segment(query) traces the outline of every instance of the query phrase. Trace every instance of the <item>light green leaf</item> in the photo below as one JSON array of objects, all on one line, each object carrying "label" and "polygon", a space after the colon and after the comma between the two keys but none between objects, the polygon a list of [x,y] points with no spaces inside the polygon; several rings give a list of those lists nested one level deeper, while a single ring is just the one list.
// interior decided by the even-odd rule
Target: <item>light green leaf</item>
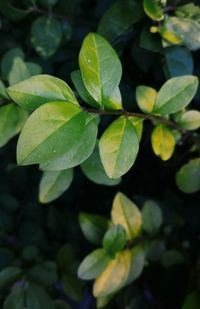
[{"label": "light green leaf", "polygon": [[112,225],[105,234],[103,240],[103,248],[112,256],[117,252],[121,251],[123,250],[125,246],[127,241],[126,232],[123,226],[119,224],[115,225]]},{"label": "light green leaf", "polygon": [[23,60],[23,59],[19,57],[15,57],[13,63],[13,64],[9,73],[8,78],[9,84],[12,85],[20,82],[24,80],[29,78],[32,75],[28,69],[27,65],[26,64]]},{"label": "light green leaf", "polygon": [[200,307],[200,296],[198,292],[196,291],[194,291],[186,295],[182,308],[183,309],[199,309]]},{"label": "light green leaf", "polygon": [[151,142],[154,153],[158,156],[164,161],[169,160],[172,155],[173,154],[176,142],[174,135],[170,129],[166,126],[162,124],[158,125],[153,129],[151,137]]},{"label": "light green leaf", "polygon": [[10,139],[20,132],[28,116],[27,112],[20,107],[16,105],[11,103],[12,104],[5,105],[0,107],[0,147],[4,146]]},{"label": "light green leaf", "polygon": [[19,279],[22,275],[22,270],[20,268],[12,266],[8,267],[7,267],[0,271],[0,290],[2,290],[6,287],[12,284]]},{"label": "light green leaf", "polygon": [[175,77],[178,76],[189,75],[193,73],[193,58],[192,54],[186,47],[182,46],[172,46],[164,49],[165,58],[166,64],[166,68],[167,78]]},{"label": "light green leaf", "polygon": [[175,77],[167,81],[161,88],[158,93],[157,97],[153,111],[154,113],[167,114],[175,113],[182,110],[184,108],[190,103],[194,96],[197,90],[198,86],[198,80],[196,76],[187,76]]},{"label": "light green leaf", "polygon": [[94,251],[87,256],[85,258],[80,265],[78,271],[78,277],[85,280],[90,280],[95,278],[104,271],[108,264],[110,260],[110,258],[109,256],[104,249],[98,249]]},{"label": "light green leaf", "polygon": [[191,160],[180,168],[180,169],[176,174],[176,183],[180,190],[184,192],[185,193],[194,193],[200,190],[200,158],[196,158]]},{"label": "light green leaf", "polygon": [[136,100],[139,107],[144,113],[151,113],[154,107],[155,102],[157,95],[157,91],[154,89],[150,87],[146,86],[138,86],[136,89]]},{"label": "light green leaf", "polygon": [[139,142],[136,130],[128,119],[124,117],[121,117],[114,121],[106,130],[101,137],[99,143],[99,147],[101,160],[107,174],[111,178],[118,178],[123,175],[131,168],[135,161],[139,148]]},{"label": "light green leaf", "polygon": [[39,201],[42,203],[48,203],[54,200],[64,193],[70,186],[72,182],[73,178],[73,170],[71,169],[65,169],[67,170],[57,171],[48,171],[44,172],[42,178],[40,182],[39,191]]},{"label": "light green leaf", "polygon": [[43,105],[31,114],[24,127],[20,135],[17,146],[17,158],[18,164],[24,165],[35,164],[40,164],[60,156],[70,151],[78,139],[80,139],[86,123],[87,114],[84,112],[77,106],[73,104],[64,102],[52,102]]},{"label": "light green leaf", "polygon": [[121,178],[112,179],[108,177],[101,162],[99,153],[99,149],[98,144],[97,144],[91,156],[85,161],[81,164],[81,168],[84,174],[92,181],[98,184],[106,185],[111,186],[119,184],[121,180]]},{"label": "light green leaf", "polygon": [[126,284],[129,274],[131,266],[131,250],[125,250],[116,254],[115,259],[110,260],[110,261],[106,268],[96,279],[93,288],[93,293],[95,297],[104,297],[115,292],[116,292]]},{"label": "light green leaf", "polygon": [[152,20],[159,21],[160,21],[164,19],[164,15],[158,0],[143,0],[143,4],[144,10],[148,17],[149,16]]},{"label": "light green leaf", "polygon": [[28,69],[32,76],[33,75],[38,75],[42,73],[42,68],[39,64],[32,62],[26,62],[26,65]]},{"label": "light green leaf", "polygon": [[40,56],[44,58],[48,58],[54,54],[58,48],[61,42],[62,36],[62,26],[60,22],[54,18],[50,17],[43,16],[38,18],[33,22],[31,29],[31,40],[32,44],[36,51],[39,55]]},{"label": "light green leaf", "polygon": [[200,126],[200,112],[195,110],[190,110],[183,113],[178,117],[177,121],[180,127],[181,127],[188,130],[195,130],[199,128]]},{"label": "light green leaf", "polygon": [[24,53],[22,49],[20,48],[14,48],[6,52],[2,58],[1,63],[1,70],[3,78],[7,80],[8,78],[9,73],[11,69],[15,58],[19,58],[24,59]]},{"label": "light green leaf", "polygon": [[82,76],[80,70],[76,70],[71,73],[71,78],[74,85],[79,95],[82,99],[85,102],[91,105],[92,106],[96,107],[100,107],[101,105],[93,99],[93,98],[87,90],[83,82]]},{"label": "light green leaf", "polygon": [[96,119],[92,117],[89,113],[86,120],[87,124],[83,129],[80,136],[76,141],[76,142],[67,153],[65,153],[61,156],[52,160],[46,162],[40,166],[41,169],[45,171],[53,171],[67,169],[74,167],[80,164],[88,158],[91,154],[92,153],[95,146],[98,128],[97,126]]},{"label": "light green leaf", "polygon": [[20,309],[24,308],[25,304],[24,303],[25,293],[23,288],[21,287],[16,287],[18,288],[14,288],[10,294],[9,294],[4,303],[3,308],[4,309]]},{"label": "light green leaf", "polygon": [[142,210],[142,218],[143,228],[146,232],[150,233],[154,233],[158,231],[162,223],[162,213],[159,207],[154,201],[149,200],[145,202],[145,203]]},{"label": "light green leaf", "polygon": [[53,301],[52,300],[43,288],[33,284],[29,284],[26,296],[26,306],[24,306],[28,309],[42,309],[46,308],[50,309],[54,309]]},{"label": "light green leaf", "polygon": [[54,101],[66,101],[78,105],[78,103],[72,91],[68,85],[63,81],[55,77],[45,74],[40,75],[36,75],[26,80],[19,83],[8,88],[8,93],[11,98],[18,104],[24,108],[33,110],[37,108],[46,103]]},{"label": "light green leaf", "polygon": [[104,100],[103,103],[104,108],[110,110],[118,110],[122,109],[122,100],[121,93],[119,87],[116,87],[113,92],[109,98]]},{"label": "light green leaf", "polygon": [[145,119],[138,117],[132,117],[132,116],[130,117],[129,115],[128,119],[135,129],[138,137],[138,140],[141,141],[143,130],[143,120]]},{"label": "light green leaf", "polygon": [[121,224],[125,229],[127,234],[127,238],[130,240],[138,236],[141,230],[142,222],[141,214],[139,210],[135,204],[123,194],[119,192],[115,197],[112,208],[111,215],[112,220],[114,224]]},{"label": "light green leaf", "polygon": [[98,33],[103,36],[107,38],[108,40],[112,42],[122,35],[128,30],[129,30],[132,25],[140,20],[143,16],[143,10],[142,6],[140,2],[136,0],[131,1],[127,0],[122,0],[124,1],[116,1],[105,13],[102,17],[99,24],[98,29]]},{"label": "light green leaf", "polygon": [[87,240],[94,244],[101,244],[103,236],[108,228],[109,224],[108,220],[102,216],[89,214],[87,213],[80,213],[79,217],[79,221],[81,229],[84,235]]},{"label": "light green leaf", "polygon": [[112,47],[104,38],[99,35],[95,33],[90,33],[85,37],[79,56],[79,63],[82,76],[84,84],[86,88],[92,97],[103,107],[104,105],[104,101],[106,101],[111,97],[113,92],[119,84],[121,77],[122,73],[122,69],[120,61],[115,51]]}]

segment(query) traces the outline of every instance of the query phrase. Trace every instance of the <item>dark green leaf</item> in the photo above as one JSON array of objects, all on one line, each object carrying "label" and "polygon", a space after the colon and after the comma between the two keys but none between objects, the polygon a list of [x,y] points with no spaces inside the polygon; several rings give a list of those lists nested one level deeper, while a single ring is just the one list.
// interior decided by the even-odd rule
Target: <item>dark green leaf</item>
[{"label": "dark green leaf", "polygon": [[112,225],[109,229],[104,236],[103,241],[103,247],[111,256],[117,252],[123,250],[125,246],[127,241],[126,232],[122,225],[116,224],[118,225]]},{"label": "dark green leaf", "polygon": [[184,192],[185,193],[194,193],[200,190],[200,158],[196,158],[191,160],[180,168],[180,169],[176,174],[176,183],[180,190]]}]

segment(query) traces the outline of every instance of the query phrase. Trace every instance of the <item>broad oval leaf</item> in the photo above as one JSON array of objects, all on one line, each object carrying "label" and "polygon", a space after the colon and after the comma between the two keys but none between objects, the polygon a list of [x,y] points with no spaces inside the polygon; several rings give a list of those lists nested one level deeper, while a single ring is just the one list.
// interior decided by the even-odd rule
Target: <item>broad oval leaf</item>
[{"label": "broad oval leaf", "polygon": [[119,192],[115,197],[113,203],[111,214],[112,222],[115,224],[121,224],[125,229],[127,234],[127,238],[130,240],[134,238],[139,235],[142,225],[142,219],[141,214],[139,210],[135,204],[123,194]]},{"label": "broad oval leaf", "polygon": [[125,285],[130,271],[131,263],[131,251],[129,250],[124,250],[124,251],[117,253],[114,259],[111,260],[104,271],[96,278],[93,288],[93,293],[95,297],[104,297],[115,292],[116,292]]},{"label": "broad oval leaf", "polygon": [[184,108],[190,103],[196,93],[198,86],[198,81],[197,77],[188,75],[188,76],[175,77],[167,81],[161,88],[158,93],[154,107],[153,111],[154,113],[167,114],[175,113],[182,110]]},{"label": "broad oval leaf", "polygon": [[43,163],[62,155],[71,149],[82,134],[86,123],[87,114],[84,112],[77,106],[73,104],[64,102],[52,102],[43,105],[35,111],[32,114],[27,121],[20,135],[17,146],[17,158],[18,164],[25,165]]},{"label": "broad oval leaf", "polygon": [[85,280],[90,280],[95,278],[104,271],[108,264],[110,260],[110,258],[109,256],[104,249],[98,249],[94,251],[87,256],[85,258],[80,265],[78,271],[78,277]]},{"label": "broad oval leaf", "polygon": [[184,192],[185,193],[194,193],[200,190],[200,158],[196,158],[191,160],[180,168],[180,169],[176,174],[176,183],[180,190]]},{"label": "broad oval leaf", "polygon": [[19,279],[22,275],[22,271],[19,267],[11,266],[10,267],[6,267],[2,270],[0,272],[0,290],[1,290],[12,284]]},{"label": "broad oval leaf", "polygon": [[174,135],[170,129],[166,126],[162,124],[158,125],[157,125],[152,132],[151,138],[151,142],[154,153],[158,156],[164,161],[168,160],[172,155],[173,154],[176,142]]},{"label": "broad oval leaf", "polygon": [[20,309],[24,308],[25,304],[24,303],[25,296],[25,292],[23,287],[17,287],[12,290],[12,291],[8,296],[5,301],[3,307],[3,309]]},{"label": "broad oval leaf", "polygon": [[111,256],[117,252],[123,250],[125,246],[127,241],[126,232],[123,226],[119,224],[115,225],[112,225],[105,234],[103,240],[103,247]]},{"label": "broad oval leaf", "polygon": [[53,101],[66,101],[78,105],[76,98],[69,86],[65,82],[58,78],[44,74],[36,75],[26,80],[12,86],[7,89],[9,96],[18,104],[24,108],[33,110],[37,108],[46,103]]},{"label": "broad oval leaf", "polygon": [[132,166],[134,164],[139,148],[139,142],[137,133],[135,129],[129,120],[125,117],[121,117],[114,121],[106,130],[101,137],[99,143],[99,147],[101,160],[107,174],[111,178],[118,178],[125,174]]},{"label": "broad oval leaf", "polygon": [[85,161],[81,164],[81,168],[84,174],[92,181],[98,184],[106,185],[111,186],[119,184],[121,180],[121,178],[112,179],[108,177],[102,164],[99,153],[99,149],[98,144],[97,144],[91,156]]},{"label": "broad oval leaf", "polygon": [[86,88],[92,97],[102,106],[104,106],[103,101],[108,100],[111,96],[113,92],[119,84],[121,77],[122,73],[122,69],[120,61],[115,51],[112,47],[104,38],[99,35],[95,33],[90,33],[85,37],[79,56],[79,63],[82,76],[84,84]]},{"label": "broad oval leaf", "polygon": [[142,222],[143,228],[146,232],[150,233],[154,233],[158,231],[162,223],[162,213],[159,207],[154,201],[149,200],[145,202],[145,203],[142,210]]},{"label": "broad oval leaf", "polygon": [[20,132],[28,116],[27,112],[20,107],[19,107],[15,104],[11,103],[0,107],[0,147],[4,146],[11,138]]},{"label": "broad oval leaf", "polygon": [[46,162],[40,166],[41,170],[48,171],[57,171],[74,167],[80,164],[86,160],[91,154],[92,153],[95,146],[98,129],[96,119],[91,116],[88,113],[86,121],[86,125],[81,133],[80,137],[76,140],[76,142],[69,151],[61,156],[52,160]]},{"label": "broad oval leaf", "polygon": [[160,21],[164,19],[164,15],[158,0],[143,0],[143,4],[144,10],[148,17],[149,16],[152,20],[159,21]]},{"label": "broad oval leaf", "polygon": [[51,17],[42,16],[34,20],[34,21],[31,28],[31,42],[36,51],[40,56],[44,58],[48,58],[54,54],[59,46],[61,42],[62,36],[62,27],[61,22],[53,17],[49,18]]},{"label": "broad oval leaf", "polygon": [[150,87],[144,86],[138,86],[136,89],[136,97],[137,103],[140,109],[145,113],[151,113],[154,107],[155,102],[157,95],[157,91],[154,89]]},{"label": "broad oval leaf", "polygon": [[190,110],[181,114],[177,121],[180,126],[181,127],[188,130],[195,130],[199,128],[200,126],[200,112],[196,110]]},{"label": "broad oval leaf", "polygon": [[71,185],[73,178],[73,170],[71,169],[65,169],[67,170],[57,171],[48,171],[44,172],[42,178],[40,182],[39,191],[39,199],[41,203],[48,203],[54,200],[64,193],[69,187]]}]

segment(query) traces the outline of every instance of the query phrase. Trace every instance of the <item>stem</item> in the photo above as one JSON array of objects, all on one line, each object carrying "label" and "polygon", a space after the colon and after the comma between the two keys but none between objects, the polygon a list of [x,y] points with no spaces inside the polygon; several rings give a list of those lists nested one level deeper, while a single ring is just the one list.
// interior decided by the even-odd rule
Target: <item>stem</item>
[{"label": "stem", "polygon": [[176,129],[182,132],[183,133],[185,133],[185,130],[179,127],[174,121],[167,119],[164,118],[160,116],[154,115],[148,115],[139,113],[129,112],[125,110],[114,110],[116,111],[110,110],[99,110],[91,108],[85,108],[83,109],[89,113],[92,113],[100,115],[112,115],[119,116],[132,117],[136,117],[141,118],[145,120],[154,120],[167,125]]}]

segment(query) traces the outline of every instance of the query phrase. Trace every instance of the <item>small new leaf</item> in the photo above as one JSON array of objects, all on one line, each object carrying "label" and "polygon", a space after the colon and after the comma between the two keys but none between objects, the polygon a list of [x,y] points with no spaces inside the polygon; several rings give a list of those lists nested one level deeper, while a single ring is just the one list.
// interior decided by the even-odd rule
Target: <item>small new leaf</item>
[{"label": "small new leaf", "polygon": [[161,7],[158,0],[143,0],[143,4],[144,10],[148,17],[149,16],[152,20],[156,21],[160,21],[164,19],[164,15]]},{"label": "small new leaf", "polygon": [[138,86],[136,89],[136,97],[137,103],[140,109],[145,113],[151,113],[154,107],[155,102],[157,95],[157,91],[154,89],[150,87],[144,86]]},{"label": "small new leaf", "polygon": [[127,240],[126,232],[122,225],[116,224],[118,225],[112,225],[108,231],[106,233],[103,239],[103,246],[106,251],[112,256],[117,252],[123,250],[126,244]]}]

